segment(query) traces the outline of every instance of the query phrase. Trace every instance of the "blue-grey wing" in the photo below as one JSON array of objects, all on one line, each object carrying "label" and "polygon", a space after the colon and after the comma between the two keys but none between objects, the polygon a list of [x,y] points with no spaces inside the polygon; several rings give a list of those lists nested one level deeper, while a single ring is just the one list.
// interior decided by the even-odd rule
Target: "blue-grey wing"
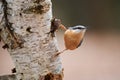
[{"label": "blue-grey wing", "polygon": [[78,49],[79,45],[80,47],[83,41],[83,39],[82,39],[77,47]]}]

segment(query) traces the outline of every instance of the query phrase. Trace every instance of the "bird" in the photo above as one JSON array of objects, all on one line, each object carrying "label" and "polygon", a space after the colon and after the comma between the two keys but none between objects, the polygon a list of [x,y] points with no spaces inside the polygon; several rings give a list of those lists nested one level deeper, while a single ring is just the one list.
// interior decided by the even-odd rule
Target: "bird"
[{"label": "bird", "polygon": [[84,36],[86,31],[86,27],[82,25],[76,25],[78,26],[70,27],[67,29],[66,30],[64,34],[64,39],[65,49],[64,50],[57,53],[56,56],[62,53],[67,50],[74,50],[78,48],[78,46],[79,48],[81,44],[82,44]]}]

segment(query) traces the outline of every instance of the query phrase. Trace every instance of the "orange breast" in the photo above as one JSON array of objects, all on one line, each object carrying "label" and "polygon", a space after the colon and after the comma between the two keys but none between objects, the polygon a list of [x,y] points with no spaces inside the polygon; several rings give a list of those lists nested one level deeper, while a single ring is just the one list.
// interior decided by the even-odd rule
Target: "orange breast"
[{"label": "orange breast", "polygon": [[71,30],[67,30],[64,35],[64,37],[65,45],[66,49],[73,50],[77,48],[79,44],[82,39],[82,33],[76,33]]}]

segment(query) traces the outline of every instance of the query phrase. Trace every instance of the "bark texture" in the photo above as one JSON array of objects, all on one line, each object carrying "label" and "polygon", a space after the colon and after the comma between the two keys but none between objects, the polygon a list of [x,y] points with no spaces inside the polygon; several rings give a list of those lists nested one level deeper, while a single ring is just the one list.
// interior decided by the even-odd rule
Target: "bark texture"
[{"label": "bark texture", "polygon": [[51,37],[51,36],[47,34],[50,30],[52,15],[52,7],[51,0],[0,0],[0,36],[5,45],[3,48],[7,48],[14,62],[15,66],[14,70],[13,68],[13,73],[15,74],[8,76],[10,75],[2,76],[1,75],[0,80],[62,80],[63,76],[61,62],[60,57],[53,57],[58,51],[57,42],[55,37]]}]

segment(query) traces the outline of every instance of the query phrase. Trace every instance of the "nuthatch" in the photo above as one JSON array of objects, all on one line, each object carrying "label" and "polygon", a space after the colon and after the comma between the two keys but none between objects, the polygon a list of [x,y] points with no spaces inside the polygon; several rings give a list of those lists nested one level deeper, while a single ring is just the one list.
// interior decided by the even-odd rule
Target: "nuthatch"
[{"label": "nuthatch", "polygon": [[51,21],[51,28],[49,33],[47,34],[51,34],[52,37],[55,37],[55,31],[57,31],[59,27],[60,28],[66,30],[65,26],[63,25],[62,24],[60,19],[53,18]]},{"label": "nuthatch", "polygon": [[64,40],[66,49],[65,49],[62,51],[57,53],[56,55],[58,55],[62,53],[66,50],[73,50],[79,47],[81,44],[83,40],[86,29],[87,28],[81,25],[76,25],[78,26],[71,27],[66,30],[64,34]]}]

